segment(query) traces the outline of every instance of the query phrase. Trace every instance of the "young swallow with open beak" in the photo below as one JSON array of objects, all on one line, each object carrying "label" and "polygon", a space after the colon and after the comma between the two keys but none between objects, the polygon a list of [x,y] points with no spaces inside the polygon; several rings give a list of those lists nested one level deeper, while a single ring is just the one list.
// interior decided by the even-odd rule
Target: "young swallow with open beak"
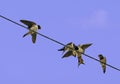
[{"label": "young swallow with open beak", "polygon": [[[19,21],[28,26],[29,31],[25,34],[22,36],[24,37],[30,34],[31,34],[32,38],[32,42],[35,43],[36,41],[37,34],[36,33],[38,29],[41,29],[41,26],[36,24],[36,23],[31,21],[25,20],[21,20]],[[35,32],[34,33],[34,31],[35,31]]]},{"label": "young swallow with open beak", "polygon": [[82,52],[83,54],[85,52],[85,48],[86,50],[89,46],[93,45],[91,43],[90,44],[86,44],[78,45],[78,49],[76,49],[78,60],[78,67],[80,64],[84,64],[84,60],[82,58]]},{"label": "young swallow with open beak", "polygon": [[106,57],[105,57],[101,54],[98,55],[100,61],[101,67],[102,65],[103,73],[107,72],[106,71]]}]

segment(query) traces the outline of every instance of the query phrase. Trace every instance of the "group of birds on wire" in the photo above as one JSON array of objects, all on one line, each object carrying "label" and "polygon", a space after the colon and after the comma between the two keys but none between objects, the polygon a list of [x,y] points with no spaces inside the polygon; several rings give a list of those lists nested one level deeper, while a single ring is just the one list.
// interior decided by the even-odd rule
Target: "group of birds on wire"
[{"label": "group of birds on wire", "polygon": [[31,35],[32,37],[32,42],[35,43],[36,41],[37,34],[42,36],[59,44],[65,47],[62,48],[57,50],[59,51],[63,51],[64,55],[63,54],[62,58],[70,57],[69,56],[77,57],[78,61],[78,67],[80,64],[84,64],[84,59],[83,61],[82,55],[86,56],[90,58],[99,62],[100,62],[103,72],[104,74],[106,71],[106,65],[116,70],[120,71],[120,69],[117,68],[113,66],[106,63],[106,57],[101,54],[98,55],[98,57],[99,59],[94,58],[86,54],[85,55],[85,50],[93,44],[91,43],[85,44],[81,44],[77,46],[78,45],[76,45],[72,42],[71,42],[67,44],[66,45],[49,37],[37,32],[40,28],[41,30],[41,26],[36,24],[35,22],[26,20],[21,20],[19,21],[26,25],[27,26],[24,26],[16,22],[5,17],[1,15],[0,16],[0,17],[9,21],[20,26],[25,28],[29,30],[28,32],[23,35],[23,37],[28,36],[26,35]]}]

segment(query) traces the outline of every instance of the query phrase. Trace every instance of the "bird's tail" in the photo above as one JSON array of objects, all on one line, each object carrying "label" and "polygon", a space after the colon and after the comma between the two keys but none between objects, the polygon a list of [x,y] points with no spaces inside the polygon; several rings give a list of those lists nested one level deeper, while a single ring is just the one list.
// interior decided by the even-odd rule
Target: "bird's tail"
[{"label": "bird's tail", "polygon": [[103,73],[107,72],[106,71],[106,64],[101,63],[102,65]]},{"label": "bird's tail", "polygon": [[64,48],[60,48],[62,49],[58,49],[58,51],[64,51]]},{"label": "bird's tail", "polygon": [[31,33],[29,32],[25,34],[24,33],[23,38]]},{"label": "bird's tail", "polygon": [[104,74],[106,72],[106,68],[104,68],[103,71]]},{"label": "bird's tail", "polygon": [[81,56],[78,56],[78,68],[80,64],[84,64],[84,61]]}]

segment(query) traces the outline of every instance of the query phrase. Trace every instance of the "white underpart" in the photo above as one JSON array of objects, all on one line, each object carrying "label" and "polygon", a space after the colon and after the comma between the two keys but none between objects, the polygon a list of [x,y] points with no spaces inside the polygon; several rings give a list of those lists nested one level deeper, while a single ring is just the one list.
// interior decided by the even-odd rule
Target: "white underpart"
[{"label": "white underpart", "polygon": [[[30,28],[31,30],[36,32],[38,30],[38,26],[36,25],[34,25]],[[33,31],[32,33],[34,33]]]},{"label": "white underpart", "polygon": [[79,46],[78,48],[79,48],[77,51],[77,52],[82,53],[85,51]]},{"label": "white underpart", "polygon": [[77,50],[73,50],[73,56],[77,56],[78,55],[76,51]]}]

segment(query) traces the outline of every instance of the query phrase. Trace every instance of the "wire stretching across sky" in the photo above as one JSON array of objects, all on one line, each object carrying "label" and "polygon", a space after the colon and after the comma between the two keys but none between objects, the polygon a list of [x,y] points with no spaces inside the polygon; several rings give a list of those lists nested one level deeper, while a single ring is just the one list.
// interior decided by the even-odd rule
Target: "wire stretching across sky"
[{"label": "wire stretching across sky", "polygon": [[[22,25],[12,20],[5,17],[1,15],[0,16],[1,17],[11,22],[24,28],[29,30],[28,27]],[[40,33],[36,32],[38,34],[44,37],[57,43],[61,45],[66,46],[64,44],[51,38]],[[35,31],[34,30],[34,32],[35,32]]]},{"label": "wire stretching across sky", "polygon": [[[40,33],[36,32],[37,34],[42,36],[50,40],[55,42],[56,43],[60,44],[60,45],[64,46],[66,45],[62,43],[51,38],[47,36]],[[22,27],[26,29],[28,29],[28,27],[22,25],[12,20],[5,17],[1,15],[0,16],[0,17],[13,23]],[[101,62],[99,60],[95,58],[84,53],[83,54],[83,55],[92,59],[96,61]],[[120,71],[120,69],[115,67],[111,65],[106,63],[106,65],[118,71]],[[105,63],[104,62],[104,64],[105,64]]]}]

